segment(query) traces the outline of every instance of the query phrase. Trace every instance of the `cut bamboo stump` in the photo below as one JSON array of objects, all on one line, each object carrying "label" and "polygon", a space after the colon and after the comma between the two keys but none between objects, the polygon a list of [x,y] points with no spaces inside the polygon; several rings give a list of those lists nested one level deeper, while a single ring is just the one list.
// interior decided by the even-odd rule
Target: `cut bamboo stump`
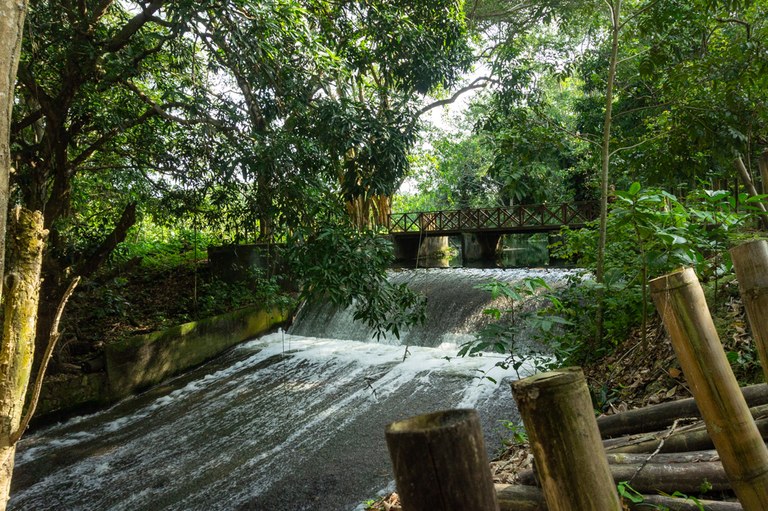
[{"label": "cut bamboo stump", "polygon": [[512,383],[512,389],[527,432],[549,511],[619,511],[621,507],[613,479],[605,457],[585,378],[580,368],[570,368],[557,371],[543,373]]},{"label": "cut bamboo stump", "polygon": [[392,423],[386,429],[386,439],[394,470],[397,489],[404,511],[450,511],[461,510],[492,511],[499,510],[478,416],[475,410],[464,409],[446,411],[423,415]]},{"label": "cut bamboo stump", "polygon": [[768,382],[768,320],[763,316],[768,310],[768,243],[764,240],[757,240],[737,246],[730,250],[738,281],[740,293],[744,303],[765,378]]},{"label": "cut bamboo stump", "polygon": [[746,511],[763,511],[768,509],[768,451],[755,424],[725,355],[707,306],[701,287],[693,270],[689,268],[666,275],[650,282],[654,302],[672,339],[672,344],[713,442],[721,458],[724,469],[739,500]]}]

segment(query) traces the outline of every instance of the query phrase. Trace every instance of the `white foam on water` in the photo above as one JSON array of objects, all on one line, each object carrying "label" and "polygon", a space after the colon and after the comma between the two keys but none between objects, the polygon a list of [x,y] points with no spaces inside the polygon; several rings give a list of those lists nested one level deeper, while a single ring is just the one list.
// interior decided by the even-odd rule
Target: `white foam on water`
[{"label": "white foam on water", "polygon": [[[388,470],[382,423],[401,418],[404,410],[434,411],[434,407],[492,409],[498,402],[510,400],[509,382],[517,377],[514,369],[497,367],[506,357],[488,352],[476,357],[457,357],[458,346],[468,338],[464,332],[444,334],[435,347],[405,346],[291,335],[279,332],[240,345],[234,350],[241,359],[225,368],[215,369],[154,398],[130,399],[114,408],[42,430],[22,440],[16,462],[21,486],[14,492],[9,509],[127,510],[192,509],[228,510],[244,506],[301,471],[321,463],[340,449],[362,449],[360,456],[376,451],[381,463],[360,498],[385,490],[390,478],[380,472]],[[479,279],[476,271],[459,271],[458,277],[421,269],[416,276],[436,280],[456,278],[468,286]],[[370,434],[382,446],[346,444]],[[129,414],[115,416],[118,411],[130,408],[133,401],[137,404]],[[460,307],[460,296],[445,307]],[[482,279],[502,271],[484,270]],[[519,369],[521,375],[533,369],[526,365]],[[504,270],[506,278],[518,278],[531,272],[511,276]]]}]

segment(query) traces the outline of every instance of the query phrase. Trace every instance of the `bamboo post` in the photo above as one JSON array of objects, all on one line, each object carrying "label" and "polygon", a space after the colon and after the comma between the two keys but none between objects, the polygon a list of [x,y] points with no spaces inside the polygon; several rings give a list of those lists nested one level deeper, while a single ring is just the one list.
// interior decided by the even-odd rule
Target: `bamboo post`
[{"label": "bamboo post", "polygon": [[651,280],[652,297],[672,340],[674,349],[714,444],[721,458],[725,472],[731,482],[733,488],[745,511],[762,511],[768,508],[768,451],[755,424],[725,355],[707,306],[703,292],[694,271],[688,268]]},{"label": "bamboo post", "polygon": [[386,427],[386,439],[395,474],[395,479],[403,511],[454,511],[458,510],[497,511],[498,506],[478,416],[475,410],[461,409],[427,414],[392,423]]},{"label": "bamboo post", "polygon": [[768,309],[768,242],[764,240],[756,240],[737,246],[730,250],[738,281],[741,296],[743,300],[763,371],[764,377],[768,382],[768,319],[762,316]]},{"label": "bamboo post", "polygon": [[542,373],[512,383],[512,389],[527,432],[549,510],[554,511],[612,511],[621,509],[616,488],[605,456],[588,389],[583,373],[580,368],[568,368],[562,370]]}]

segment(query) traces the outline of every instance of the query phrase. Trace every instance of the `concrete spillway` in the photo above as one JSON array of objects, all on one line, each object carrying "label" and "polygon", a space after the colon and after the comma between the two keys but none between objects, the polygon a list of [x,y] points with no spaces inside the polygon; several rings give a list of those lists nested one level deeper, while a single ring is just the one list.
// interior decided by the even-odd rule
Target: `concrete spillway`
[{"label": "concrete spillway", "polygon": [[[518,279],[531,273],[523,270],[419,270],[392,275],[426,293],[431,304],[429,324],[389,343],[370,342],[365,331],[350,323],[347,311],[306,310],[290,334],[276,333],[241,345],[223,357],[140,396],[133,397],[105,411],[42,429],[24,438],[19,446],[10,510],[302,510],[350,510],[390,486],[393,479],[384,440],[384,425],[397,419],[446,408],[477,407],[485,427],[487,449],[492,453],[501,448],[502,420],[517,418],[508,383],[513,376],[494,366],[502,357],[491,354],[469,358],[456,358],[457,343],[471,335],[489,298],[473,286],[489,278]],[[564,271],[536,272],[553,281],[563,277]],[[480,378],[487,370],[500,384]],[[405,349],[399,342],[411,344],[404,360]]]}]

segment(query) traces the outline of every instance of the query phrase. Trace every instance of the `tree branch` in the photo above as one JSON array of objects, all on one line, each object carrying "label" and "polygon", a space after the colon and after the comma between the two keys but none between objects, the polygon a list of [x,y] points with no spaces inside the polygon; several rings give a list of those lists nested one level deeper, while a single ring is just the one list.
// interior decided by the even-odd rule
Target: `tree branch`
[{"label": "tree branch", "polygon": [[459,89],[450,97],[446,99],[436,101],[422,108],[416,114],[416,118],[420,117],[427,112],[433,109],[453,103],[462,95],[467,92],[472,90],[485,88],[490,83],[497,83],[496,81],[488,77],[479,77],[470,84]]},{"label": "tree branch", "polygon": [[135,224],[136,218],[136,202],[130,202],[125,208],[120,218],[111,233],[104,239],[100,245],[94,252],[81,266],[77,272],[81,277],[86,278],[93,274],[114,249],[120,243],[125,239],[128,230]]},{"label": "tree branch", "polygon": [[217,127],[221,129],[229,129],[229,126],[217,119],[208,116],[190,119],[186,119],[172,114],[167,111],[167,108],[183,108],[189,106],[185,104],[177,102],[163,105],[159,105],[132,83],[127,81],[121,81],[127,88],[133,92],[157,114],[161,118],[175,122],[181,125],[188,126],[203,124],[209,124]]},{"label": "tree branch", "polygon": [[165,0],[152,0],[142,11],[126,23],[123,27],[111,40],[107,41],[104,47],[105,51],[109,53],[113,53],[118,51],[128,45],[132,36],[136,33],[148,22],[152,20],[154,14],[165,4]]},{"label": "tree branch", "polygon": [[15,444],[21,437],[27,428],[35,412],[39,399],[45,374],[54,348],[60,336],[59,327],[60,321],[65,307],[69,299],[80,281],[81,277],[77,275],[69,285],[61,299],[56,311],[50,333],[49,340],[36,377],[32,393],[26,413],[18,428],[11,437],[10,441],[11,445]]},{"label": "tree branch", "polygon": [[751,25],[745,21],[735,18],[715,18],[717,22],[722,24],[729,23],[742,25],[746,31],[747,41],[751,40]]},{"label": "tree branch", "polygon": [[658,134],[658,135],[642,140],[636,143],[629,146],[625,146],[617,148],[610,152],[608,156],[612,156],[621,151],[629,150],[640,146],[646,143],[663,137],[663,134]]},{"label": "tree branch", "polygon": [[43,113],[42,109],[38,109],[33,112],[29,114],[24,118],[18,121],[12,125],[11,130],[12,133],[17,133],[21,131],[27,127],[32,125],[43,117]]}]

